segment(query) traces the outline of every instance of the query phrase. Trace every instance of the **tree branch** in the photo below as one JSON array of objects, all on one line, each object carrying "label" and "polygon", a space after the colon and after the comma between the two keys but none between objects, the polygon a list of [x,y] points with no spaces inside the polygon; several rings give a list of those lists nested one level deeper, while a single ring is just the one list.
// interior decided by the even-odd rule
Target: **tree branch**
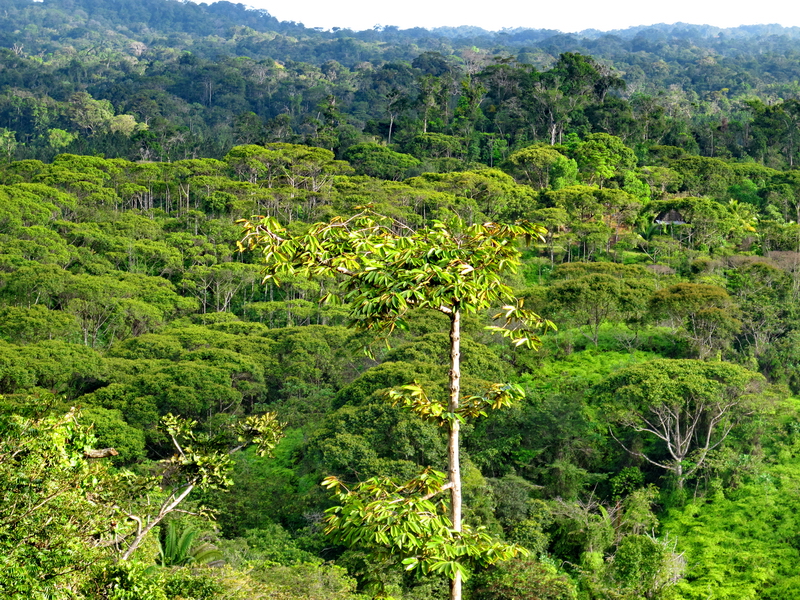
[{"label": "tree branch", "polygon": [[612,429],[609,427],[610,434],[615,441],[617,441],[624,450],[633,456],[640,458],[644,458],[645,460],[658,467],[669,471],[674,470],[670,466],[662,464],[652,460],[644,454],[640,452],[633,451],[627,448],[615,435]]},{"label": "tree branch", "polygon": [[449,482],[444,484],[440,489],[430,493],[422,497],[421,500],[428,500],[433,497],[441,493],[454,487],[454,482]]}]

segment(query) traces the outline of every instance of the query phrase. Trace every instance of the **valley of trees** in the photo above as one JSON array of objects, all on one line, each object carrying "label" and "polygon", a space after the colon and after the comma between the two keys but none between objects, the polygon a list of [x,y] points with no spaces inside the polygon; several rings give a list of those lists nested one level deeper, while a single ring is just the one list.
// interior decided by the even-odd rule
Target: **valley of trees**
[{"label": "valley of trees", "polygon": [[208,6],[173,1],[9,0],[0,17],[0,511],[0,597],[66,600],[335,600],[460,598],[478,600],[786,599],[800,595],[798,489],[800,482],[800,31],[768,25],[721,30],[706,26],[662,25],[603,34],[481,29],[319,31],[222,1]]}]

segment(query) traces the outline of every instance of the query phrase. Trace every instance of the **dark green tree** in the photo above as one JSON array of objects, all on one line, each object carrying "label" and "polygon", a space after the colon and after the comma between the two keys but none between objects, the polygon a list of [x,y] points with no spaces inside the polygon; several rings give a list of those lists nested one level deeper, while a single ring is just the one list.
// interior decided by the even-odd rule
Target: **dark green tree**
[{"label": "dark green tree", "polygon": [[672,474],[679,489],[703,467],[710,451],[721,446],[731,431],[743,420],[758,410],[758,395],[763,387],[764,379],[758,374],[731,363],[660,359],[625,368],[607,378],[593,390],[609,422],[645,435],[652,442],[657,442],[658,453],[647,453],[621,441],[622,433],[611,431],[628,452]]}]

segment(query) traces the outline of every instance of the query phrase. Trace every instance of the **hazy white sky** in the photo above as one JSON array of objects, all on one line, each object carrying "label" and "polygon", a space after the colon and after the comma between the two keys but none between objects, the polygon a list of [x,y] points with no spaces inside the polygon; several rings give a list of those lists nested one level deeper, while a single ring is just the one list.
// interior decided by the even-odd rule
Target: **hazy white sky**
[{"label": "hazy white sky", "polygon": [[230,0],[266,10],[280,20],[302,22],[306,27],[370,29],[376,25],[396,25],[400,28],[475,25],[490,30],[519,27],[557,29],[566,32],[574,32],[592,28],[601,30],[622,29],[630,26],[680,22],[730,27],[745,24],[777,23],[786,26],[800,26],[800,4],[795,0],[765,0],[757,3],[752,0],[563,0],[525,0],[492,2],[484,0],[372,0]]}]

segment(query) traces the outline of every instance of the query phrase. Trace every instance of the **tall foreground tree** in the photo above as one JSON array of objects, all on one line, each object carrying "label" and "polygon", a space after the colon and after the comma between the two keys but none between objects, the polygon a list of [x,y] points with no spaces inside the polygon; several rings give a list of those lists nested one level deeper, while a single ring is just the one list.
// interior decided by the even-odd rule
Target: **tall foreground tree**
[{"label": "tall foreground tree", "polygon": [[[240,246],[263,251],[267,278],[332,274],[338,276],[343,297],[330,293],[325,300],[346,302],[355,325],[380,335],[404,326],[404,318],[411,309],[435,310],[449,317],[450,349],[449,396],[445,402],[429,396],[415,383],[389,393],[392,401],[448,428],[448,474],[429,470],[405,485],[375,478],[349,490],[335,478],[326,479],[326,485],[337,490],[343,505],[329,514],[329,529],[348,543],[386,547],[391,554],[403,557],[406,568],[445,573],[451,580],[451,599],[460,600],[465,560],[486,564],[515,554],[521,549],[492,541],[484,532],[470,530],[462,524],[462,488],[459,453],[460,427],[465,418],[483,415],[487,409],[504,407],[523,394],[517,386],[495,384],[482,395],[461,399],[460,343],[462,314],[479,312],[503,304],[505,325],[491,328],[519,345],[536,346],[539,341],[533,330],[551,325],[523,307],[502,279],[519,265],[518,237],[542,237],[543,227],[522,222],[512,225],[488,223],[466,227],[459,221],[449,224],[438,222],[418,231],[366,209],[355,216],[312,225],[304,234],[290,236],[273,217],[244,223],[245,235]],[[439,516],[432,500],[449,489],[449,517]]]}]

